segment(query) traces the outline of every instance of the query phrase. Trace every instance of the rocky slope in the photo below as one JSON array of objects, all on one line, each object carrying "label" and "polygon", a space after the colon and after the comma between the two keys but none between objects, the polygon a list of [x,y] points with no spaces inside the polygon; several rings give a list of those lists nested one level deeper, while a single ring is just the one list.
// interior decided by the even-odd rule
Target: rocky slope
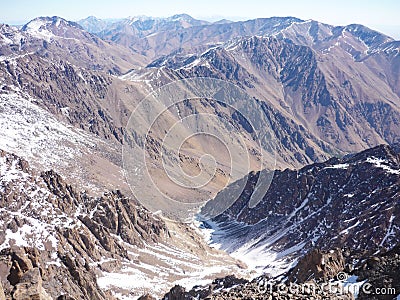
[{"label": "rocky slope", "polygon": [[[65,122],[105,139],[115,150],[126,144],[140,147],[140,132],[134,129],[126,130],[130,114],[145,96],[166,83],[185,78],[206,76],[232,82],[245,90],[255,111],[248,111],[253,114],[263,110],[263,117],[270,121],[276,141],[276,166],[281,167],[299,167],[309,163],[322,161],[330,157],[357,151],[383,143],[397,142],[399,111],[397,86],[399,54],[396,42],[386,36],[358,25],[335,27],[313,21],[304,21],[294,18],[281,18],[261,19],[239,22],[207,24],[184,15],[179,15],[164,19],[139,18],[105,23],[112,35],[125,34],[121,24],[132,29],[136,38],[143,40],[170,36],[168,47],[157,41],[146,46],[154,54],[142,58],[121,45],[105,41],[85,31],[78,24],[55,17],[34,19],[20,30],[3,24],[1,32],[2,45],[0,67],[2,93],[23,92],[37,100],[38,105],[54,114],[59,121]],[[236,129],[232,135],[233,140],[245,139],[253,170],[258,170],[257,137],[269,134],[261,128],[252,136],[247,123],[218,103],[187,101],[169,111],[174,115],[167,122],[176,125],[183,116],[199,115],[203,113],[223,116],[224,122]],[[212,187],[206,190],[207,197],[212,196],[227,183],[238,178],[226,176],[226,160],[217,160],[223,166],[219,173],[223,173]],[[122,167],[122,160],[109,152],[103,156],[104,164],[113,165],[113,174],[118,177],[118,168]],[[182,153],[192,159],[186,159],[187,169],[197,169],[195,162],[206,152],[196,145],[196,154]],[[152,149],[163,142],[163,130],[152,134]],[[173,197],[202,198],[180,190]],[[214,128],[215,122],[205,121],[204,127]],[[165,174],[160,173],[161,186],[166,185]],[[175,42],[175,37],[182,32],[182,43]],[[105,166],[97,166],[95,171],[101,173]],[[185,41],[192,41],[193,46],[184,47]],[[144,61],[150,62],[154,58],[153,62],[143,69]],[[203,129],[198,126],[190,129],[194,132]],[[134,69],[119,77],[113,76]],[[90,19],[83,23],[98,21]],[[230,138],[231,132],[224,134]]]},{"label": "rocky slope", "polygon": [[278,279],[261,276],[250,281],[232,276],[216,279],[210,285],[197,286],[187,292],[182,286],[175,286],[164,296],[164,300],[188,299],[311,299],[394,299],[400,290],[400,285],[398,277],[394,270],[399,267],[399,251],[398,246],[392,250],[377,256],[366,257],[358,263],[356,269],[351,261],[355,258],[348,255],[345,259],[340,248],[329,251],[313,250],[301,259],[296,267],[287,273],[287,277]]},{"label": "rocky slope", "polygon": [[[221,248],[246,261],[250,267],[267,273],[284,272],[293,267],[297,259],[315,248],[325,251],[338,247],[348,247],[350,257],[361,258],[376,252],[380,255],[398,243],[399,150],[395,147],[381,146],[355,155],[326,161],[333,156],[341,156],[384,143],[395,144],[400,136],[399,42],[358,24],[340,27],[292,18],[255,19],[243,22],[218,22],[210,24],[181,14],[167,19],[135,18],[105,22],[89,19],[81,23],[90,33],[76,23],[56,17],[36,18],[21,28],[0,25],[0,148],[18,156],[1,151],[1,278],[6,295],[22,300],[28,294],[46,297],[105,299],[116,296],[133,297],[149,292],[161,296],[175,283],[188,286],[232,273],[246,275],[245,266],[225,253],[208,247],[195,227],[160,218],[126,196],[131,191],[123,179],[121,147],[144,147],[153,177],[161,191],[175,200],[209,199],[228,184],[252,170],[249,176],[241,181],[246,188],[230,208],[213,220],[203,224],[213,243],[219,243]],[[188,83],[171,96],[187,99],[171,106],[169,98],[152,104],[135,116],[138,126],[127,126],[131,114],[145,96],[168,83],[193,77],[208,77],[235,84],[244,92],[231,94],[234,103],[246,102],[239,107],[256,123],[252,124],[231,106],[212,100],[227,91],[219,86],[211,85],[201,89],[202,94],[187,100],[197,85]],[[212,154],[216,161],[215,175],[206,188],[183,188],[167,178],[160,152],[166,155],[166,162],[195,175],[202,169],[201,157]],[[276,157],[267,157],[274,167],[300,169],[260,173],[259,136],[272,138],[262,146],[276,149]],[[186,137],[195,132],[214,133],[221,141],[199,135],[185,141],[176,157],[164,138],[176,127],[183,130],[176,135]],[[273,178],[271,189],[260,200],[250,196],[261,173]],[[332,274],[318,274],[322,253],[312,253],[304,258],[316,264],[315,269],[297,271],[302,280],[310,275],[327,276]],[[144,197],[155,188],[147,186],[152,180],[145,180],[132,187]],[[234,183],[219,194],[203,212],[218,201],[224,202],[235,188]],[[229,158],[222,141],[230,140],[236,154]],[[154,123],[148,122],[155,112],[165,109],[165,114]],[[250,169],[246,169],[238,153],[248,153]],[[381,262],[396,261],[396,253],[390,252]],[[384,268],[380,266],[372,276],[378,283]],[[179,202],[171,208],[188,213],[188,209]],[[136,173],[139,163],[134,156],[132,170]],[[221,291],[221,297],[237,297],[227,291]],[[39,173],[33,170],[56,170]],[[237,163],[231,173],[231,162]],[[75,187],[67,184],[59,174]]]},{"label": "rocky slope", "polygon": [[[323,163],[313,164],[298,170],[275,171],[270,187],[266,193],[260,197],[255,190],[259,173],[252,173],[242,180],[246,182],[245,187],[238,199],[223,213],[204,224],[205,229],[210,227],[211,241],[221,248],[273,274],[285,271],[298,258],[314,248],[332,249],[336,247],[347,247],[353,255],[370,255],[390,249],[399,243],[399,183],[400,169],[398,148],[382,145],[342,159],[333,158]],[[239,184],[235,184],[222,191],[201,210],[205,216],[217,206],[224,202]],[[252,193],[261,198],[254,199]]]},{"label": "rocky slope", "polygon": [[154,242],[169,234],[164,223],[148,213],[135,202],[126,198],[118,192],[112,192],[99,199],[91,198],[83,193],[78,193],[57,174],[51,171],[38,174],[31,169],[26,161],[1,150],[1,222],[2,226],[1,245],[2,281],[5,292],[15,299],[24,299],[33,292],[48,294],[55,299],[64,293],[75,298],[106,299],[106,295],[98,287],[94,270],[90,266],[96,261],[109,262],[112,269],[113,262],[128,257],[127,250],[120,244],[124,242],[136,246],[141,246],[146,242]]},{"label": "rocky slope", "polygon": [[361,290],[357,299],[393,299],[395,295],[400,295],[400,280],[397,273],[400,266],[400,253],[399,244],[395,248],[382,255],[375,255],[363,260],[359,267],[353,272],[358,276],[357,281],[365,281],[368,283],[367,288]]},{"label": "rocky slope", "polygon": [[15,299],[25,299],[39,295],[44,299],[63,299],[64,295],[79,299],[114,299],[111,293],[120,297],[137,297],[146,291],[159,295],[169,289],[173,282],[185,285],[230,273],[246,273],[240,263],[221,252],[209,248],[194,229],[186,225],[163,220],[145,209],[134,199],[127,198],[119,191],[106,192],[100,197],[91,197],[85,192],[79,192],[53,171],[39,173],[30,167],[25,160],[1,150],[0,155],[0,234],[0,279],[6,295]]},{"label": "rocky slope", "polygon": [[[56,17],[50,18],[37,18],[28,23],[19,30],[7,25],[2,25],[2,37],[0,66],[2,75],[1,86],[3,92],[11,89],[27,93],[32,97],[45,101],[39,104],[54,114],[75,126],[85,129],[105,138],[115,137],[118,141],[122,140],[120,116],[126,108],[117,106],[123,102],[114,95],[117,89],[122,89],[127,86],[116,88],[113,83],[113,78],[110,74],[119,74],[139,65],[135,61],[135,57],[128,49],[104,41],[82,29],[78,24]],[[113,111],[119,111],[118,115],[112,114],[110,105]]]},{"label": "rocky slope", "polygon": [[[358,151],[385,141],[392,143],[397,142],[398,118],[399,113],[397,88],[393,81],[386,79],[392,72],[383,66],[377,67],[374,54],[369,55],[361,61],[349,56],[350,49],[340,47],[333,52],[325,53],[310,46],[306,46],[278,37],[260,37],[242,38],[211,49],[199,55],[173,55],[161,58],[148,66],[155,67],[165,67],[174,69],[183,77],[203,76],[230,80],[242,87],[251,95],[265,102],[278,137],[286,149],[297,150],[298,156],[303,156],[303,162],[316,161],[311,152],[305,153],[305,148],[313,148],[316,156],[322,151],[328,152],[322,145],[315,146],[311,140],[321,140],[341,151]],[[398,51],[387,53],[387,61],[399,61]],[[376,79],[376,69],[381,67],[381,72],[386,75],[384,79]],[[296,140],[296,136],[301,136],[301,142]],[[379,120],[385,115],[385,123]],[[348,36],[349,41],[356,38]],[[377,88],[376,81],[380,81]],[[302,132],[298,127],[304,128]]]},{"label": "rocky slope", "polygon": [[24,25],[21,29],[2,24],[0,29],[1,37],[0,54],[9,56],[35,53],[40,56],[55,61],[66,60],[75,65],[84,67],[90,70],[101,70],[115,74],[119,74],[128,70],[140,62],[140,55],[134,55],[125,48],[105,41],[89,33],[76,23],[55,16],[53,17],[40,17],[33,20]]}]

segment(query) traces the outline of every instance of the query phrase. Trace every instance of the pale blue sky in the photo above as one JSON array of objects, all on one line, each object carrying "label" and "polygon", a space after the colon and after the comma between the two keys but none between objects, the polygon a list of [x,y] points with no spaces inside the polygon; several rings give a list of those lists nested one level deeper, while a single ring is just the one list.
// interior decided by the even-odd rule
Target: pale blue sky
[{"label": "pale blue sky", "polygon": [[187,13],[197,18],[212,20],[224,18],[236,20],[242,20],[260,17],[285,16],[292,16],[304,19],[312,19],[335,25],[346,25],[352,23],[359,23],[380,31],[400,39],[400,0],[333,0],[327,1],[305,0],[301,1],[291,0],[276,0],[272,1],[266,0],[230,0],[164,0],[112,0],[108,1],[80,0],[59,1],[55,0],[44,0],[40,1],[32,0],[0,0],[0,23],[20,24],[39,16],[50,16],[57,15],[70,20],[78,20],[91,15],[101,18],[117,18],[130,16],[143,15],[162,17],[180,13]]}]

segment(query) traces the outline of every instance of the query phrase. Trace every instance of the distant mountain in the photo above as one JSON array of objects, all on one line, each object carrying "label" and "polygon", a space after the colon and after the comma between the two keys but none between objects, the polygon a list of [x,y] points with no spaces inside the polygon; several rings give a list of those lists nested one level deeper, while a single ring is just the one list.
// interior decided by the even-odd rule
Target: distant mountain
[{"label": "distant mountain", "polygon": [[120,19],[109,19],[103,20],[105,19],[99,19],[94,16],[90,16],[86,18],[78,21],[77,23],[83,28],[87,31],[91,33],[98,33],[104,30],[109,26],[112,24],[120,21]]},{"label": "distant mountain", "polygon": [[[126,46],[132,46],[138,39],[162,32],[171,31],[176,31],[187,28],[209,24],[209,23],[205,21],[197,20],[186,14],[178,14],[167,18],[157,18],[142,16],[131,17],[124,19],[109,21],[105,20],[101,20],[91,17],[78,21],[79,24],[86,30],[90,32],[95,33],[100,37]],[[140,53],[139,49],[132,48],[134,49]]]},{"label": "distant mountain", "polygon": [[234,22],[233,21],[225,19],[223,19],[213,22],[215,24],[226,24]]},{"label": "distant mountain", "polygon": [[92,70],[104,70],[104,71],[118,74],[126,71],[136,65],[140,65],[142,59],[140,55],[134,55],[128,50],[120,46],[111,44],[84,30],[79,24],[56,17],[39,17],[27,23],[19,29],[5,25],[1,25],[0,34],[0,51],[1,55],[16,56],[36,54],[39,57],[56,61],[64,60],[79,66]]},{"label": "distant mountain", "polygon": [[[316,161],[317,157],[327,157],[332,153],[359,151],[366,147],[371,147],[383,142],[398,143],[400,111],[399,100],[398,71],[395,67],[400,60],[397,50],[384,52],[380,50],[393,43],[388,37],[381,36],[385,43],[368,50],[364,43],[352,35],[346,36],[347,43],[341,43],[342,38],[341,34],[324,38],[317,42],[312,42],[310,46],[300,44],[288,39],[288,29],[275,36],[240,38],[213,47],[203,52],[186,54],[184,51],[161,57],[148,65],[146,72],[155,72],[160,68],[172,69],[180,77],[186,78],[203,76],[229,80],[244,88],[249,94],[264,102],[268,110],[272,110],[270,118],[274,124],[275,134],[284,144],[284,148],[289,148],[297,153],[295,158],[304,162]],[[297,35],[296,39],[305,38],[314,40],[309,33],[310,23],[303,23],[297,26],[305,31],[304,35]],[[359,48],[364,48],[363,57],[357,52]],[[280,155],[285,156],[283,148]],[[302,136],[300,140],[293,137]],[[327,143],[317,145],[321,141]]]},{"label": "distant mountain", "polygon": [[81,37],[81,33],[80,31],[82,28],[77,23],[73,22],[54,16],[55,17],[40,17],[33,20],[29,22],[22,27],[22,32],[26,32],[35,37],[41,38],[47,41],[54,36],[64,38],[74,38]]}]

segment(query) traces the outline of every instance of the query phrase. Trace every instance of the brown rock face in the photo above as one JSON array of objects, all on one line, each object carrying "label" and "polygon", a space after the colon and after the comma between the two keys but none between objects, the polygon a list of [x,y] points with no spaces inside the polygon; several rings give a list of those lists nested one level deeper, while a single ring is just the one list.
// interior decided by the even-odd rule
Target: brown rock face
[{"label": "brown rock face", "polygon": [[32,268],[25,272],[21,278],[19,283],[15,285],[13,293],[13,299],[18,300],[24,300],[28,299],[39,300],[53,300],[42,287],[42,280],[39,268]]},{"label": "brown rock face", "polygon": [[43,267],[46,265],[43,260],[46,256],[46,252],[40,252],[34,248],[29,248],[15,247],[12,249],[3,249],[0,254],[1,259],[0,264],[0,270],[7,272],[7,266],[11,266],[9,269],[8,281],[5,286],[5,294],[16,300],[25,300],[29,299],[42,300],[49,300],[54,299],[59,296],[64,291],[68,290],[68,293],[75,298],[83,297],[83,299],[113,299],[105,295],[98,287],[96,281],[96,276],[88,265],[84,265],[68,256],[61,260],[64,264],[62,268]]},{"label": "brown rock face", "polygon": [[163,300],[183,300],[190,299],[185,290],[182,286],[176,285],[164,296]]},{"label": "brown rock face", "polygon": [[17,249],[16,251],[11,253],[12,266],[11,267],[9,276],[7,278],[11,285],[15,285],[20,282],[21,279],[24,274],[24,273],[33,268],[33,265],[31,261],[26,257],[25,258],[25,253],[22,249]]},{"label": "brown rock face", "polygon": [[145,295],[144,295],[138,298],[138,300],[155,300],[157,299],[148,294],[147,294]]},{"label": "brown rock face", "polygon": [[[98,285],[95,270],[100,274],[101,270],[114,271],[122,266],[120,262],[128,259],[125,242],[134,247],[142,247],[144,242],[155,242],[168,233],[165,223],[148,212],[135,201],[126,197],[118,191],[105,193],[101,198],[90,197],[83,192],[78,192],[54,171],[50,171],[39,174],[30,168],[25,160],[0,150],[2,176],[17,174],[13,179],[3,183],[3,187],[0,191],[0,214],[2,222],[0,228],[2,234],[0,258],[0,277],[8,279],[3,283],[5,294],[18,300],[33,299],[71,299],[83,299],[98,300],[115,299],[112,295],[102,291]],[[18,233],[20,237],[17,242],[14,235]],[[104,266],[101,261],[105,261]]]},{"label": "brown rock face", "polygon": [[354,270],[354,274],[358,276],[358,281],[362,281],[366,280],[371,285],[365,291],[362,289],[357,299],[366,300],[394,300],[396,295],[400,294],[400,278],[399,274],[400,266],[400,245],[397,245],[396,247],[386,253],[366,259],[363,264]]},{"label": "brown rock face", "polygon": [[289,281],[299,283],[303,283],[310,280],[325,281],[332,279],[340,272],[344,270],[345,266],[345,262],[344,258],[340,249],[336,249],[329,251],[323,251],[316,249],[307,254],[302,258],[300,260],[296,266],[291,272],[289,276]]},{"label": "brown rock face", "polygon": [[1,277],[0,279],[0,300],[4,300],[6,299],[5,296],[3,287],[1,281]]}]

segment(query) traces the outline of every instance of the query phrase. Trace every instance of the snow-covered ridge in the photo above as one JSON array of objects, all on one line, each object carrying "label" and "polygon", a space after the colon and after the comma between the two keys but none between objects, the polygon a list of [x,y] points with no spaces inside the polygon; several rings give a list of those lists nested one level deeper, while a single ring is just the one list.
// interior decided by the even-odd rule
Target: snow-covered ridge
[{"label": "snow-covered ridge", "polygon": [[35,19],[34,19],[22,27],[22,32],[25,32],[32,36],[36,38],[45,40],[49,42],[53,39],[58,38],[71,39],[75,38],[65,36],[65,33],[71,28],[75,28],[80,29],[80,26],[76,23],[65,20],[59,17],[40,17]]},{"label": "snow-covered ridge", "polygon": [[33,20],[24,26],[24,30],[31,35],[37,38],[43,39],[49,42],[51,39],[55,37],[55,35],[50,31],[46,28],[49,23],[49,22],[39,18]]},{"label": "snow-covered ridge", "polygon": [[8,25],[4,25],[0,24],[0,45],[4,45],[4,44],[8,45],[15,44],[19,44],[24,37],[23,36],[20,31],[16,28]]}]

